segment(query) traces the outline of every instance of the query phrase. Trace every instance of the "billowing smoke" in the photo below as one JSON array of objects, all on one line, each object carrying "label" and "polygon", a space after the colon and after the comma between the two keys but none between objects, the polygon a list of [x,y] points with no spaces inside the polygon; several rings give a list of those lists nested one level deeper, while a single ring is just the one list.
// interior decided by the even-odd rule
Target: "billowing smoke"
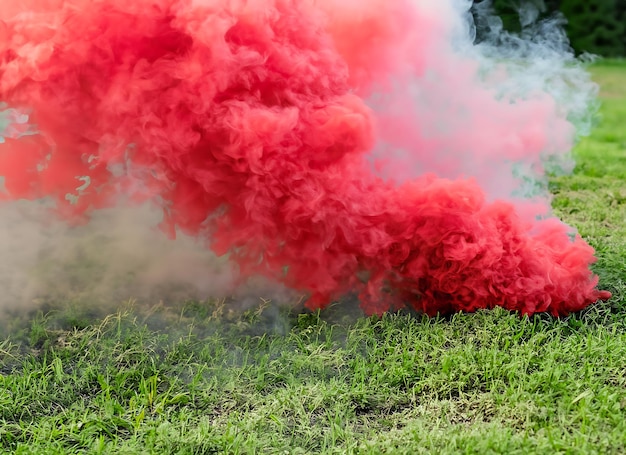
[{"label": "billowing smoke", "polygon": [[224,260],[219,260],[191,239],[183,236],[174,242],[153,226],[159,221],[160,213],[146,205],[105,209],[95,212],[89,224],[73,227],[51,216],[50,208],[41,202],[21,201],[0,207],[0,250],[2,254],[0,261],[0,309],[31,308],[35,305],[68,303],[109,307],[131,299],[143,299],[153,304],[191,299],[218,298],[233,295],[237,276],[232,267]]},{"label": "billowing smoke", "polygon": [[[210,254],[226,255],[240,277],[261,276],[308,295],[307,307],[320,308],[348,293],[358,293],[363,309],[370,314],[408,306],[428,314],[501,306],[524,313],[547,311],[560,316],[610,296],[596,289],[598,279],[589,270],[594,251],[572,229],[550,215],[545,173],[571,169],[570,152],[578,131],[585,131],[596,88],[569,50],[558,19],[536,21],[533,9],[522,12],[523,34],[509,35],[487,14],[480,44],[474,44],[475,32],[467,1],[443,0],[241,0],[35,0],[16,2],[0,0],[0,98],[4,103],[0,117],[4,143],[0,147],[6,214],[15,213],[17,200],[30,199],[70,227],[72,240],[84,226],[122,243],[110,250],[136,255],[141,267],[119,255],[103,262],[113,271],[117,264],[133,265],[125,275],[131,279],[146,267],[161,271],[157,281],[184,278],[208,292],[234,276]],[[191,242],[192,259],[144,246],[153,233],[139,207],[158,207],[164,234]],[[124,208],[133,236],[115,226],[120,203]],[[228,279],[215,279],[215,264],[225,268]],[[14,229],[27,221],[3,216]],[[59,223],[46,217],[53,230]]]}]

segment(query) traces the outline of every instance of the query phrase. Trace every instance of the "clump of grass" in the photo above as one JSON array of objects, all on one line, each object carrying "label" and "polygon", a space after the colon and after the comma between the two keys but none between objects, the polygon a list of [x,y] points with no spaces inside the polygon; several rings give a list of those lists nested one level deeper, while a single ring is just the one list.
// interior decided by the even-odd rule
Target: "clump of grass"
[{"label": "clump of grass", "polygon": [[140,451],[167,453],[350,453],[483,452],[500,448],[512,453],[545,453],[576,446],[582,452],[623,447],[625,430],[626,383],[621,374],[626,353],[626,324],[601,306],[565,321],[538,317],[524,318],[499,310],[468,315],[459,314],[446,321],[402,315],[361,319],[347,326],[326,321],[319,313],[292,317],[293,328],[286,334],[250,334],[247,325],[224,325],[198,334],[190,324],[174,333],[151,330],[132,312],[112,314],[96,326],[59,333],[50,331],[47,346],[36,352],[21,352],[6,342],[0,348],[0,446],[4,451],[31,452],[55,450],[62,453]]}]

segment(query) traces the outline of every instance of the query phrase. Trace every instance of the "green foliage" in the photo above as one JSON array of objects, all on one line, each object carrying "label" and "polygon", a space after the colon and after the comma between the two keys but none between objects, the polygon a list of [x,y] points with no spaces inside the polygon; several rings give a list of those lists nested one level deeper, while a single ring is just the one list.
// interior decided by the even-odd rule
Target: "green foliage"
[{"label": "green foliage", "polygon": [[568,19],[566,28],[573,47],[580,52],[587,52],[607,56],[621,56],[626,54],[626,28],[625,24],[626,18],[626,6],[624,0],[603,0],[599,1],[579,0],[562,0],[560,8]]},{"label": "green foliage", "polygon": [[479,38],[484,35],[489,25],[484,23],[481,19],[485,16],[495,16],[501,19],[503,29],[510,32],[517,33],[522,31],[524,19],[528,16],[535,21],[545,19],[554,16],[555,11],[557,11],[560,0],[475,0],[472,7],[473,16],[477,21]]},{"label": "green foliage", "polygon": [[626,0],[484,0],[475,2],[473,8],[475,12],[489,4],[492,8],[492,12],[501,18],[504,29],[513,32],[520,32],[522,28],[520,20],[520,12],[530,7],[539,11],[538,20],[554,16],[558,12],[562,13],[567,21],[566,28],[572,47],[579,53],[586,52],[607,57],[626,55]]},{"label": "green foliage", "polygon": [[533,9],[539,14],[538,17],[544,17],[553,13],[556,8],[555,1],[549,2],[545,2],[542,0],[528,0],[524,1],[502,0],[494,0],[493,5],[495,12],[502,18],[505,29],[515,32],[521,31],[522,25],[520,19],[520,11],[522,8]]}]

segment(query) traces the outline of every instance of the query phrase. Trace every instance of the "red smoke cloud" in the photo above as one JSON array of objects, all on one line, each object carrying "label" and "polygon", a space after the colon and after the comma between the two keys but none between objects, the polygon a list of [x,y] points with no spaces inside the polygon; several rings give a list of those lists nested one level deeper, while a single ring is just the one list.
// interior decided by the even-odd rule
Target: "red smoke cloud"
[{"label": "red smoke cloud", "polygon": [[[569,228],[555,218],[536,219],[545,209],[509,198],[519,179],[502,177],[502,167],[493,167],[494,160],[504,163],[509,175],[515,162],[540,170],[541,159],[569,151],[574,129],[549,92],[536,91],[516,102],[490,88],[489,81],[478,77],[480,62],[453,48],[461,22],[452,2],[269,0],[245,1],[213,0],[85,0],[12,2],[0,0],[0,100],[6,102],[4,142],[0,147],[0,168],[7,200],[54,198],[59,214],[72,222],[86,222],[92,211],[114,205],[120,198],[152,201],[164,209],[164,229],[174,236],[177,230],[204,239],[217,254],[228,253],[246,276],[261,274],[309,294],[308,307],[319,308],[349,292],[357,292],[368,315],[407,306],[432,314],[501,306],[524,313],[547,312],[562,316],[611,295],[596,289],[597,279],[589,270],[594,251],[579,237],[570,240]],[[386,161],[379,172],[372,171],[372,159],[382,158]],[[495,71],[492,80],[508,77]],[[405,157],[392,156],[400,148]]]}]

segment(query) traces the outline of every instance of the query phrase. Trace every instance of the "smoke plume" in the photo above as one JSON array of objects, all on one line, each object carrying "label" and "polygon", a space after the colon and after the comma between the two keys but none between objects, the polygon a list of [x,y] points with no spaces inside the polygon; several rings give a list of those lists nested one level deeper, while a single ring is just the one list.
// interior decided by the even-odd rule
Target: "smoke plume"
[{"label": "smoke plume", "polygon": [[[6,214],[18,209],[15,201],[27,200],[46,209],[48,223],[57,227],[60,219],[72,230],[89,227],[126,243],[114,247],[123,254],[103,263],[131,265],[129,275],[143,268],[124,258],[135,252],[166,281],[176,272],[209,290],[216,281],[210,251],[236,265],[238,277],[262,276],[307,295],[308,308],[320,308],[348,293],[358,293],[362,307],[369,315],[407,306],[429,314],[502,306],[526,314],[545,311],[562,316],[611,295],[595,288],[599,279],[590,272],[594,250],[551,214],[545,183],[546,173],[572,169],[570,152],[578,132],[584,132],[596,89],[570,51],[557,18],[533,23],[533,10],[524,11],[521,35],[506,34],[495,19],[486,17],[488,27],[480,44],[474,44],[475,30],[466,1],[444,0],[135,0],[34,0],[18,2],[0,0],[0,124],[3,131],[0,160]],[[189,259],[145,248],[150,229],[140,207],[158,207],[163,235],[190,241],[196,267],[177,268]],[[115,231],[120,203],[132,232]],[[7,216],[9,226],[24,226],[27,221]],[[27,229],[41,229],[40,221]]]}]

